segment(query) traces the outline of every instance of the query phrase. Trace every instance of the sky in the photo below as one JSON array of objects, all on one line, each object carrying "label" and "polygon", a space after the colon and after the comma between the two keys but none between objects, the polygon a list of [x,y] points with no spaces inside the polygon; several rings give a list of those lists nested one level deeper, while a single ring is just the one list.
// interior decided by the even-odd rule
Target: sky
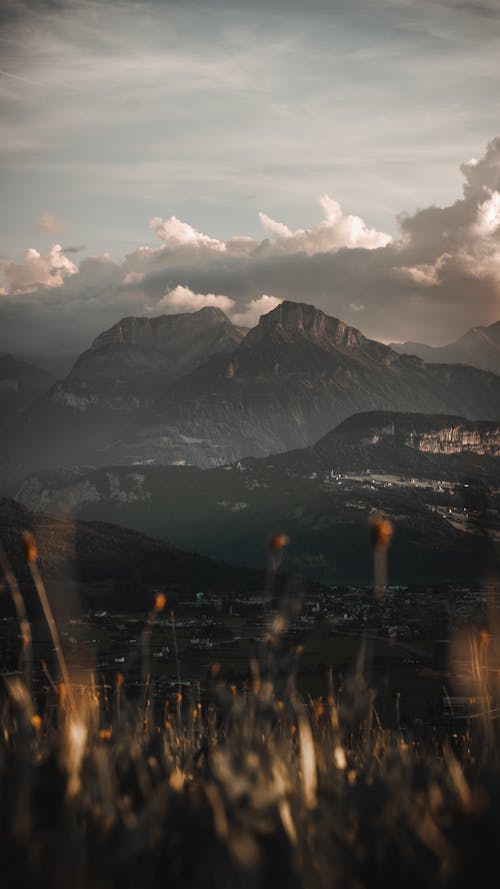
[{"label": "sky", "polygon": [[323,0],[238,3],[233,0],[87,2],[83,0],[3,0],[0,13],[0,350],[20,355],[80,352],[101,331],[126,315],[150,315],[217,305],[239,324],[254,325],[260,314],[286,298],[310,302],[381,340],[420,340],[435,344],[451,341],[472,326],[500,319],[500,0]]}]

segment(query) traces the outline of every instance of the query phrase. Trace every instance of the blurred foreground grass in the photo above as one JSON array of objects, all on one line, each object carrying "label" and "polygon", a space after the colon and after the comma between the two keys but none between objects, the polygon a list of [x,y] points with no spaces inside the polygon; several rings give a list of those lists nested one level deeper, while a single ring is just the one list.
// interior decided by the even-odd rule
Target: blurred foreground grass
[{"label": "blurred foreground grass", "polygon": [[442,734],[424,742],[402,730],[381,727],[373,698],[358,669],[341,689],[332,683],[323,698],[304,700],[295,693],[293,675],[278,694],[270,674],[253,665],[253,681],[242,688],[228,687],[215,676],[207,703],[178,697],[159,715],[150,699],[126,701],[118,676],[112,701],[103,701],[103,692],[91,684],[71,690],[56,684],[43,712],[37,713],[24,681],[7,677],[1,720],[0,767],[0,885],[67,887],[107,887],[346,886],[462,886],[496,863],[496,837],[500,823],[500,769],[496,723],[489,715],[464,725],[463,733]]},{"label": "blurred foreground grass", "polygon": [[365,639],[356,665],[345,679],[326,674],[324,695],[314,699],[297,693],[296,676],[301,651],[287,648],[286,632],[295,610],[290,600],[269,618],[269,633],[258,656],[251,663],[248,681],[230,686],[213,665],[208,691],[201,695],[194,686],[186,694],[179,675],[175,694],[162,702],[150,691],[151,637],[156,615],[167,605],[159,594],[141,635],[142,681],[138,697],[128,698],[120,673],[111,689],[99,685],[90,669],[85,676],[72,676],[62,653],[46,593],[37,568],[35,542],[27,540],[26,553],[52,635],[58,664],[52,673],[43,665],[48,692],[42,701],[32,693],[33,672],[31,634],[15,579],[3,568],[17,608],[21,632],[21,672],[3,678],[0,721],[0,887],[42,886],[57,889],[127,889],[131,887],[303,887],[462,887],[477,881],[489,884],[497,862],[496,839],[500,828],[499,675],[487,660],[488,637],[460,640],[470,664],[464,699],[468,705],[465,717],[451,726],[423,733],[399,723],[399,699],[392,729],[380,723],[376,697],[365,681],[370,665],[369,643]]}]

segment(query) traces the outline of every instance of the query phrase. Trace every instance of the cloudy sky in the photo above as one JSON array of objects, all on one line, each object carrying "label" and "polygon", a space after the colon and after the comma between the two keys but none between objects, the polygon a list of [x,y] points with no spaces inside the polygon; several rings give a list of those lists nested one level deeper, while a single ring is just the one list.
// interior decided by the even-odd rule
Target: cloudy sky
[{"label": "cloudy sky", "polygon": [[378,338],[446,343],[472,326],[500,319],[500,139],[500,4],[499,0],[328,0],[237,3],[233,0],[154,0],[106,3],[81,0],[3,0],[0,15],[1,208],[0,219],[0,351],[38,355],[83,349],[97,333],[124,315],[193,310],[207,304],[220,306],[239,323],[250,324],[284,297],[311,302]]}]

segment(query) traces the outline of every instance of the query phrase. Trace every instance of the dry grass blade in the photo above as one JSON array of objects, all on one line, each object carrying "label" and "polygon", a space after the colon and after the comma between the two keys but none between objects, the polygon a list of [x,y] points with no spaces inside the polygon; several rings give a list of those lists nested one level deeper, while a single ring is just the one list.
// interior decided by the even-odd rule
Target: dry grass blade
[{"label": "dry grass blade", "polygon": [[33,535],[25,531],[23,536],[25,547],[26,557],[29,568],[44,614],[51,636],[54,648],[59,665],[63,682],[67,693],[70,706],[74,711],[75,708],[75,700],[71,680],[62,649],[58,630],[48,598],[44,583],[39,570],[37,560],[38,559],[36,544]]},{"label": "dry grass blade", "polygon": [[27,687],[30,693],[32,687],[33,653],[31,627],[29,622],[23,597],[6,553],[2,544],[0,542],[0,566],[11,594],[14,604],[21,632],[23,647],[23,657],[25,674]]}]

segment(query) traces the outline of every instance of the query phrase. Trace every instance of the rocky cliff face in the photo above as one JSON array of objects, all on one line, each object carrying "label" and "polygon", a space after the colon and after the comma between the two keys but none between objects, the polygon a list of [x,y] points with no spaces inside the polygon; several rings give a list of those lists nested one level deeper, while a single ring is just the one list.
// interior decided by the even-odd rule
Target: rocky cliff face
[{"label": "rocky cliff face", "polygon": [[409,448],[425,454],[445,455],[472,454],[483,456],[496,457],[500,456],[500,423],[483,421],[469,421],[462,417],[443,415],[413,414],[386,412],[369,412],[355,415],[344,422],[323,439],[323,447],[329,442],[333,449],[336,440],[366,447],[379,445],[394,448]]},{"label": "rocky cliff face", "polygon": [[416,432],[409,435],[406,441],[407,445],[425,453],[442,454],[453,454],[469,452],[481,455],[500,456],[500,427],[487,431],[482,432],[465,428],[463,425],[458,425],[436,430],[433,432],[420,434]]},{"label": "rocky cliff face", "polygon": [[236,347],[243,338],[242,332],[230,322],[226,315],[218,308],[206,307],[197,312],[153,317],[126,317],[96,338],[90,349],[79,358],[69,376],[69,380],[124,380],[133,381],[145,378],[154,381],[160,376],[164,383],[192,370],[212,354],[228,352]]},{"label": "rocky cliff face", "polygon": [[281,340],[286,343],[293,343],[299,338],[303,338],[328,351],[339,349],[352,350],[367,346],[369,342],[357,329],[350,327],[338,319],[326,315],[311,305],[285,301],[273,311],[261,317],[258,325],[248,333],[245,342],[245,347],[251,349],[263,344],[271,337],[275,342]]}]

